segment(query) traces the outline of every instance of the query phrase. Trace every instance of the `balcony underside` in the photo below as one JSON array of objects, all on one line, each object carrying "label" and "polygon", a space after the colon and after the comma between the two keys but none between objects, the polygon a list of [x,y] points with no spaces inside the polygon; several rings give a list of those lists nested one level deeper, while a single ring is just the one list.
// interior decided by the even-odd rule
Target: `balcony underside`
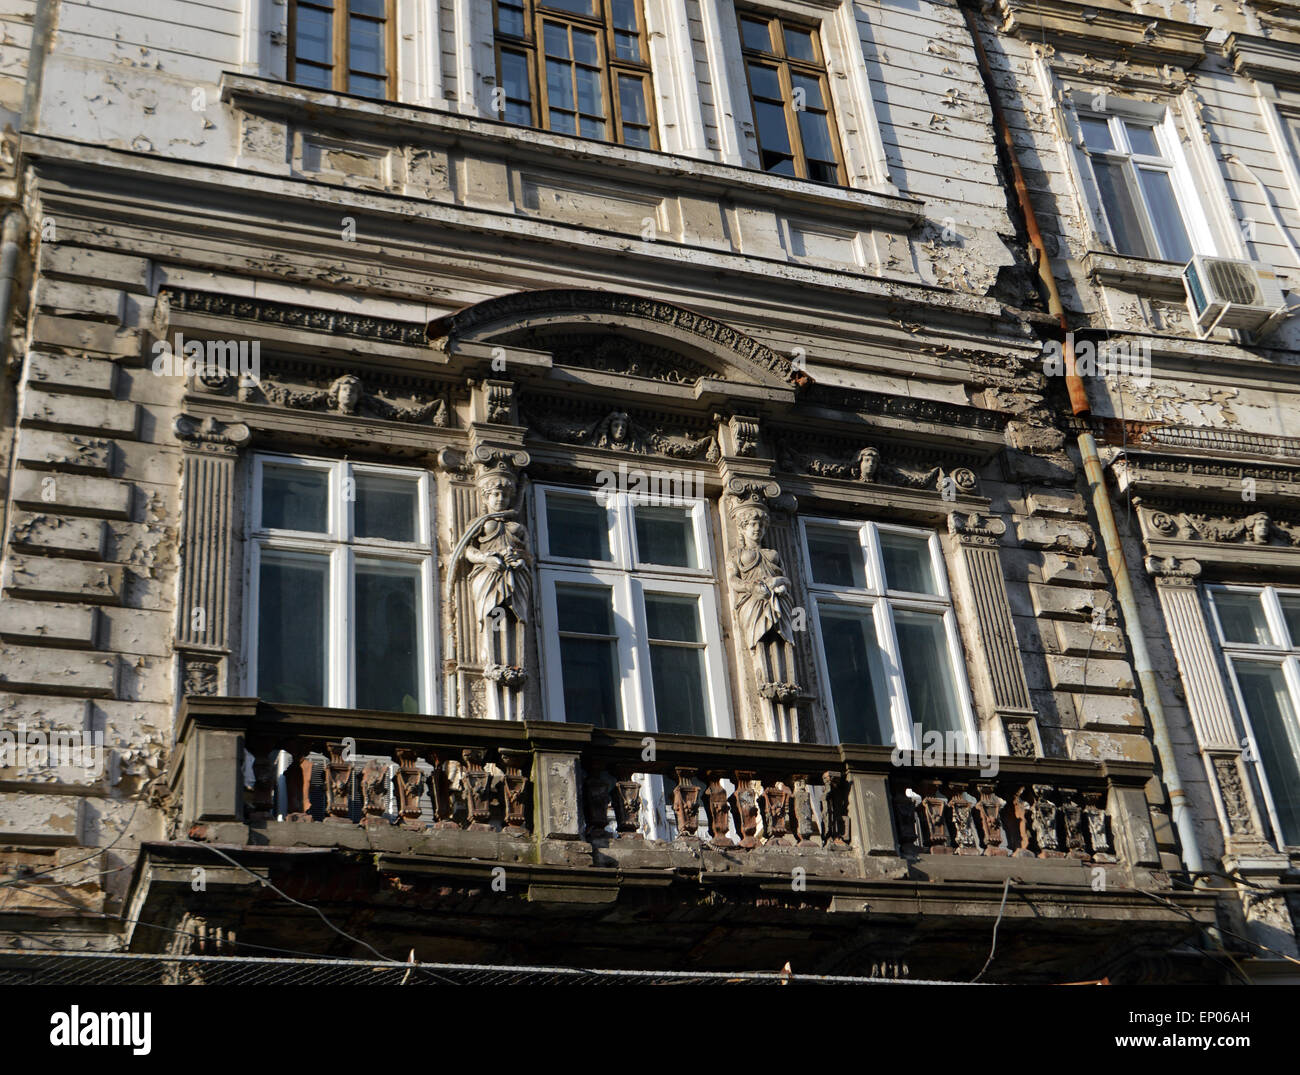
[{"label": "balcony underside", "polygon": [[[925,881],[904,863],[880,878],[808,876],[803,891],[793,891],[790,863],[799,852],[779,849],[710,854],[709,868],[579,865],[585,844],[519,841],[521,852],[537,848],[552,864],[488,857],[499,834],[441,833],[447,854],[415,853],[398,833],[370,834],[350,829],[372,848],[176,843],[146,844],[139,873],[132,952],[163,952],[198,921],[209,938],[234,935],[240,954],[259,954],[249,944],[330,956],[366,957],[371,954],[328,929],[313,911],[295,905],[259,883],[263,877],[291,898],[321,909],[336,925],[393,958],[431,961],[687,970],[779,970],[788,960],[799,973],[872,974],[874,969],[904,963],[914,979],[968,980],[978,973],[988,953],[1004,887],[990,880]],[[1012,884],[998,930],[997,955],[984,980],[1047,983],[1110,977],[1114,981],[1214,981],[1220,970],[1205,957],[1169,955],[1214,921],[1212,897],[1166,890],[1157,900],[1125,887],[1084,894],[1075,886],[1038,881]],[[466,857],[466,836],[483,836],[484,858]],[[288,826],[271,822],[251,839],[270,838]],[[195,866],[204,867],[205,888],[197,893],[192,886]],[[657,849],[638,851],[643,860]]]}]

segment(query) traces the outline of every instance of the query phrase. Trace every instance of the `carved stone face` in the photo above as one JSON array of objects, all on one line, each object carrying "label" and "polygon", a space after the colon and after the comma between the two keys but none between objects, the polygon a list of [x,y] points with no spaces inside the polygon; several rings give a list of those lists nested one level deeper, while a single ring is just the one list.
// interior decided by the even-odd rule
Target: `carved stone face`
[{"label": "carved stone face", "polygon": [[362,397],[362,387],[359,379],[351,376],[347,376],[337,380],[335,389],[339,412],[346,414],[354,414]]},{"label": "carved stone face", "polygon": [[611,440],[616,443],[622,443],[627,440],[629,425],[628,415],[624,412],[616,412],[611,416],[609,428]]},{"label": "carved stone face", "polygon": [[1267,543],[1269,538],[1270,528],[1270,522],[1269,518],[1266,514],[1260,513],[1251,518],[1251,536],[1253,541],[1257,543]]},{"label": "carved stone face", "polygon": [[514,484],[507,479],[500,477],[492,477],[484,480],[480,487],[480,490],[487,512],[496,513],[508,510],[514,498]]},{"label": "carved stone face", "polygon": [[767,531],[769,522],[767,514],[759,509],[749,509],[739,516],[737,522],[737,530],[743,546],[747,548],[759,547]]},{"label": "carved stone face", "polygon": [[862,450],[859,457],[859,475],[862,480],[870,480],[874,478],[879,466],[879,451],[873,447],[867,447]]}]

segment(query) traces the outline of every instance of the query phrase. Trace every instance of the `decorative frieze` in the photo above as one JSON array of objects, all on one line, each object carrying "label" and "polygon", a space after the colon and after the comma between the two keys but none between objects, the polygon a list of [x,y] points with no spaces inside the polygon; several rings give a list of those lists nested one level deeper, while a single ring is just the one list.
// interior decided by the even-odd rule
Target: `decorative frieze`
[{"label": "decorative frieze", "polygon": [[697,436],[672,426],[671,419],[639,414],[635,417],[624,409],[607,410],[594,415],[590,412],[565,413],[557,409],[544,410],[541,401],[530,400],[521,418],[531,433],[561,443],[640,455],[656,455],[715,463],[720,457],[716,436],[711,433]]},{"label": "decorative frieze", "polygon": [[169,287],[162,290],[159,297],[160,318],[165,318],[168,310],[231,318],[256,323],[277,325],[333,335],[340,335],[412,346],[423,346],[428,342],[423,324],[218,293]]}]

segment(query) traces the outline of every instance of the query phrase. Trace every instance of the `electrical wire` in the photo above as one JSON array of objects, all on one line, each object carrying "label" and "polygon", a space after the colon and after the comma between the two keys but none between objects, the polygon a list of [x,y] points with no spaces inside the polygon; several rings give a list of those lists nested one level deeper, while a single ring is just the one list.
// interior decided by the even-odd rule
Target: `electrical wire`
[{"label": "electrical wire", "polygon": [[970,985],[979,982],[993,960],[996,949],[998,929],[1002,919],[1011,882],[1011,877],[1005,879],[1000,907],[993,928],[990,951],[984,965],[976,976],[971,980]]}]

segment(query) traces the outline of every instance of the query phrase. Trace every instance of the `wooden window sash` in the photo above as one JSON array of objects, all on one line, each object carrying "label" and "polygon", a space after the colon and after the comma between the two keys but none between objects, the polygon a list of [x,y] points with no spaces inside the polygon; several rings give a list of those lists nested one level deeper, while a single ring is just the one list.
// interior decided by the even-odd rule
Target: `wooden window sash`
[{"label": "wooden window sash", "polygon": [[[350,9],[350,0],[334,0],[331,17],[330,89],[334,92],[349,93],[349,77],[352,73],[349,54],[349,34],[353,15]],[[355,16],[371,22],[382,22],[384,47],[383,100],[394,100],[396,83],[396,25],[394,0],[384,0],[384,14],[382,18],[365,15]],[[287,69],[290,83],[297,80],[299,62],[297,58],[298,34],[298,8],[305,0],[290,0],[288,19]],[[364,77],[381,77],[369,72],[355,72]],[[325,65],[307,63],[313,69],[323,69]],[[320,7],[324,5],[306,3],[310,7]]]},{"label": "wooden window sash", "polygon": [[[824,107],[815,113],[825,116],[836,169],[836,181],[842,185],[846,183],[846,169],[838,131],[818,25],[746,8],[736,8],[737,18],[764,22],[767,26],[769,51],[760,51],[744,43],[743,27],[740,34],[747,86],[752,104],[755,96],[749,72],[750,60],[776,69],[784,100],[782,104],[796,177],[811,181],[809,172],[808,159],[794,103],[793,75],[797,74],[817,80]],[[812,62],[788,56],[786,51],[785,32],[787,27],[810,34],[816,59]],[[762,139],[755,121],[755,137],[762,153]]]}]

